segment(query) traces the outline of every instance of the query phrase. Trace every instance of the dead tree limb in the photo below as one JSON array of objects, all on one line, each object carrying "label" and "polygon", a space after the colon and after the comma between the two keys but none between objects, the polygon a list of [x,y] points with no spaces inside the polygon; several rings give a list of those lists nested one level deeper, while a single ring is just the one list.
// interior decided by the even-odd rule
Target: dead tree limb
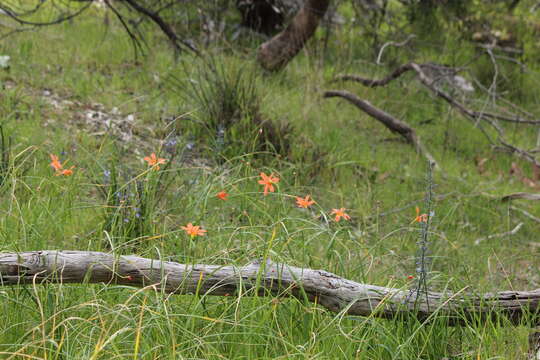
[{"label": "dead tree limb", "polygon": [[479,238],[475,240],[474,244],[477,245],[481,242],[485,240],[491,240],[491,239],[507,237],[514,235],[519,231],[524,224],[524,223],[521,222],[515,226],[512,230],[502,233],[492,234],[488,236]]},{"label": "dead tree limb", "polygon": [[375,87],[387,85],[389,83],[393,80],[396,79],[406,72],[412,70],[411,63],[407,63],[402,65],[398,67],[387,76],[381,79],[374,79],[364,78],[357,75],[347,74],[338,75],[335,80],[346,81],[353,81],[358,82],[365,86],[370,87]]},{"label": "dead tree limb", "polygon": [[[182,49],[181,44],[194,53],[200,55],[199,51],[189,42],[179,38],[170,25],[164,21],[157,11],[153,11],[143,6],[134,0],[122,0],[130,6],[136,11],[151,19],[161,30],[169,39],[177,51],[181,51]],[[108,2],[108,6],[110,6]]]},{"label": "dead tree limb", "polygon": [[[393,71],[390,75],[380,80],[364,78],[356,75],[338,75],[335,80],[352,81],[358,82],[369,87],[383,86],[410,70],[416,72],[421,83],[436,96],[441,98],[446,101],[449,105],[458,110],[463,116],[472,121],[477,125],[480,120],[486,122],[498,133],[498,143],[503,150],[514,154],[540,167],[540,161],[533,155],[529,152],[513,145],[507,142],[504,138],[504,134],[503,130],[496,120],[518,123],[536,125],[540,124],[540,120],[532,119],[528,119],[518,116],[507,116],[499,114],[481,111],[477,111],[470,109],[446,92],[434,85],[434,80],[429,77],[422,69],[426,64],[422,65],[411,62],[400,66]],[[484,135],[493,143],[485,131]]]},{"label": "dead tree limb", "polygon": [[333,90],[324,92],[324,98],[339,97],[344,98],[369,115],[379,121],[390,130],[403,136],[408,142],[414,146],[417,151],[425,157],[438,168],[437,163],[431,154],[427,151],[425,147],[421,142],[418,136],[413,128],[403,121],[398,119],[382,110],[374,106],[368,102],[347,91],[341,91]]},{"label": "dead tree limb", "polygon": [[381,65],[381,59],[384,51],[386,47],[390,46],[401,47],[406,45],[410,42],[409,41],[417,37],[415,34],[410,34],[406,39],[401,42],[390,41],[382,45],[380,49],[377,57],[376,62],[377,65]]},{"label": "dead tree limb", "polygon": [[415,71],[421,83],[437,96],[442,98],[452,106],[459,110],[464,115],[475,119],[484,118],[490,118],[508,122],[536,125],[540,124],[540,120],[534,119],[529,119],[518,116],[505,116],[505,115],[473,110],[469,109],[447,93],[438,88],[433,85],[434,80],[426,75],[422,68],[429,65],[412,63],[407,63],[398,67],[387,76],[381,79],[370,79],[355,75],[347,74],[338,75],[335,80],[360,82],[363,86],[371,87],[384,86],[396,79],[408,71]]},{"label": "dead tree limb", "polygon": [[[177,52],[186,49],[197,55],[201,55],[200,51],[189,41],[181,38],[174,30],[172,26],[166,22],[159,12],[166,8],[173,5],[176,1],[170,0],[165,4],[161,1],[124,0],[120,1],[105,0],[104,3],[112,12],[121,24],[133,43],[135,56],[139,50],[143,51],[144,37],[135,24],[128,18],[129,14],[139,14],[143,17],[150,19],[153,23],[157,25],[167,37],[174,47]],[[91,7],[93,0],[71,0],[67,1],[43,0],[35,3],[29,2],[12,2],[0,0],[0,11],[5,15],[26,29],[54,25],[68,21],[80,15]],[[44,11],[50,8],[55,15],[54,19],[42,22],[33,20],[34,15],[40,11]],[[44,6],[47,2],[51,6]],[[125,9],[128,11],[121,11]]]},{"label": "dead tree limb", "polygon": [[415,293],[405,290],[358,283],[325,271],[302,268],[269,262],[253,262],[245,266],[193,265],[143,258],[131,255],[121,256],[99,252],[77,251],[44,251],[0,254],[0,286],[53,283],[75,283],[88,284],[93,283],[130,285],[136,287],[150,287],[166,293],[224,296],[232,295],[253,296],[269,295],[283,297],[294,297],[314,302],[333,312],[361,316],[371,316],[383,318],[393,318],[403,315],[414,316],[421,320],[428,320],[435,316],[444,316],[452,326],[464,323],[469,319],[480,321],[504,316],[516,324],[525,319],[537,319],[540,308],[540,289],[529,291],[505,291],[481,295],[469,294],[463,290],[456,293],[427,292],[415,299]]},{"label": "dead tree limb", "polygon": [[286,66],[289,61],[293,59],[315,32],[318,26],[320,21],[324,16],[330,3],[330,0],[306,0],[303,6],[286,29],[261,45],[258,51],[258,61],[264,69],[274,71],[279,70]]},{"label": "dead tree limb", "polygon": [[510,206],[510,209],[521,213],[526,217],[536,222],[540,223],[540,218],[537,217],[522,209],[518,208],[514,206]]},{"label": "dead tree limb", "polygon": [[501,198],[502,201],[507,201],[516,199],[535,200],[540,200],[540,193],[537,194],[535,193],[516,192],[518,193],[514,193],[506,195]]}]

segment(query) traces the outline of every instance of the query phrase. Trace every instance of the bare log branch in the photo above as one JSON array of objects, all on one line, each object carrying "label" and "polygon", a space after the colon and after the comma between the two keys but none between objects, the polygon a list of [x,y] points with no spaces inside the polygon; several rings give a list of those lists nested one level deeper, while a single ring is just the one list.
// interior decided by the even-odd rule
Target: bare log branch
[{"label": "bare log branch", "polygon": [[258,52],[258,60],[262,67],[268,70],[274,71],[279,70],[286,66],[289,61],[293,59],[315,32],[321,20],[324,16],[331,0],[306,0],[303,6],[286,29],[266,42],[261,45]]},{"label": "bare log branch", "polygon": [[403,136],[408,142],[414,146],[417,151],[425,157],[438,168],[437,163],[431,154],[429,153],[421,142],[418,136],[413,128],[403,121],[398,119],[393,116],[374,106],[368,102],[347,91],[341,91],[333,90],[324,92],[324,98],[337,97],[344,98],[369,115],[379,121],[390,130]]},{"label": "bare log branch", "polygon": [[484,320],[504,314],[512,323],[519,323],[525,315],[537,316],[540,304],[540,289],[532,291],[505,291],[481,295],[447,292],[443,293],[429,292],[416,297],[409,291],[354,282],[325,271],[302,268],[269,262],[264,263],[254,262],[242,267],[211,265],[190,265],[139,257],[131,255],[119,256],[99,252],[77,251],[44,251],[0,254],[0,286],[7,286],[27,284],[62,283],[90,283],[121,284],[139,287],[151,287],[166,293],[226,296],[241,292],[245,297],[269,294],[282,297],[295,297],[317,303],[333,312],[341,312],[351,315],[391,318],[402,315],[412,315],[424,321],[434,316],[446,316],[450,325],[463,324],[467,319]]}]

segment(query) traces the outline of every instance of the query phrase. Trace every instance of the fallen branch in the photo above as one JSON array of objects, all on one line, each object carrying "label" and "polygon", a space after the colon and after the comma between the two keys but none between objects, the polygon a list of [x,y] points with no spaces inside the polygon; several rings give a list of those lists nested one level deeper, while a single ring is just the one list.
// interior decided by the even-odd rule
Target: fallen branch
[{"label": "fallen branch", "polygon": [[417,299],[414,292],[354,282],[325,271],[295,267],[285,264],[252,262],[244,267],[211,265],[190,265],[138,257],[133,255],[119,256],[99,252],[77,251],[36,251],[30,252],[0,254],[0,286],[53,283],[91,283],[120,284],[138,287],[150,287],[166,293],[226,296],[235,294],[250,296],[270,294],[274,296],[287,297],[291,296],[316,303],[333,312],[341,312],[351,315],[391,318],[402,315],[410,315],[422,320],[443,316],[452,325],[464,323],[468,319],[479,321],[504,315],[513,323],[519,323],[526,314],[537,318],[540,307],[540,289],[532,291],[506,291],[481,295],[467,294],[463,291],[456,293],[445,293],[431,292],[420,294]]},{"label": "fallen branch", "polygon": [[437,96],[442,98],[452,106],[458,109],[464,115],[475,119],[484,118],[490,118],[509,122],[536,125],[540,124],[540,120],[534,119],[528,119],[518,116],[508,116],[487,112],[470,110],[447,93],[434,86],[434,80],[425,74],[422,68],[431,65],[411,63],[402,64],[387,76],[381,79],[371,79],[349,74],[338,75],[335,80],[346,81],[351,81],[358,82],[367,87],[374,87],[383,86],[407,72],[412,71],[416,72],[421,83]]},{"label": "fallen branch", "polygon": [[511,236],[516,234],[521,228],[524,224],[523,223],[519,223],[519,224],[515,226],[515,228],[509,231],[502,233],[493,234],[486,237],[479,238],[474,242],[476,246],[477,245],[481,242],[485,240],[490,240],[495,238],[499,238]]},{"label": "fallen branch", "polygon": [[536,194],[534,193],[516,192],[518,193],[514,193],[506,195],[501,198],[502,201],[507,201],[516,199],[533,200],[540,200],[540,193]]},{"label": "fallen branch", "polygon": [[[540,124],[540,120],[534,119],[528,119],[518,116],[509,116],[481,111],[477,111],[470,109],[446,92],[435,86],[435,81],[425,74],[422,68],[431,65],[427,64],[418,64],[411,62],[400,66],[386,77],[382,79],[369,79],[354,75],[338,75],[335,80],[352,81],[358,82],[369,87],[384,86],[408,71],[412,71],[416,72],[421,83],[435,95],[443,99],[451,106],[456,109],[469,120],[473,121],[475,125],[481,120],[486,122],[495,129],[498,135],[498,141],[503,149],[520,157],[540,167],[540,161],[535,158],[531,153],[506,142],[504,136],[502,128],[497,124],[496,120],[517,123],[536,125]],[[491,141],[488,135],[484,132],[485,136]]]},{"label": "fallen branch", "polygon": [[525,210],[518,208],[514,206],[510,206],[510,209],[515,211],[520,212],[526,217],[536,222],[540,223],[540,218],[537,217],[531,214]]},{"label": "fallen branch", "polygon": [[333,90],[324,92],[324,98],[339,97],[344,98],[369,115],[379,121],[390,130],[403,136],[408,142],[414,146],[417,151],[428,159],[428,161],[434,164],[437,169],[438,167],[437,163],[431,154],[426,149],[420,140],[414,129],[410,127],[407,123],[398,119],[378,108],[366,101],[347,91],[341,91]]}]

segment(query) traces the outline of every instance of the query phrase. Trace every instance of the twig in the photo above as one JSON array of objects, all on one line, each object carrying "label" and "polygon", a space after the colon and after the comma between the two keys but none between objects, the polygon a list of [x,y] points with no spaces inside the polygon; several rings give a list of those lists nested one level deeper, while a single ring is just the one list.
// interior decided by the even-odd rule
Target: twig
[{"label": "twig", "polygon": [[518,193],[514,193],[506,195],[501,198],[502,201],[507,201],[516,199],[535,200],[540,200],[540,194],[531,193],[519,192]]},{"label": "twig", "polygon": [[540,223],[540,218],[537,217],[522,209],[518,208],[514,206],[510,206],[510,209],[516,211],[520,212],[525,216],[530,219],[539,223]]},{"label": "twig", "polygon": [[507,152],[516,154],[520,157],[534,164],[535,166],[540,167],[540,161],[536,159],[534,155],[533,155],[527,151],[514,146],[508,143],[504,140],[499,138],[499,142],[503,145],[502,147],[498,147]]},{"label": "twig", "polygon": [[499,46],[500,45],[486,44],[478,44],[475,46],[485,49],[492,49],[497,50],[508,53],[519,54],[523,54],[523,50],[518,48]]},{"label": "twig", "polygon": [[177,51],[181,51],[182,49],[179,45],[179,43],[187,48],[197,55],[200,55],[200,52],[192,45],[187,41],[180,39],[173,30],[161,17],[158,12],[153,12],[139,4],[136,0],[123,0],[136,11],[150,18],[154,23],[158,25],[163,32],[169,39]]},{"label": "twig", "polygon": [[27,28],[21,28],[15,29],[1,35],[0,37],[0,41],[1,41],[14,34],[29,31],[34,31],[35,29],[34,27],[31,27]]},{"label": "twig", "polygon": [[417,37],[416,36],[415,34],[410,34],[405,40],[401,42],[397,42],[391,41],[386,43],[382,45],[380,49],[377,57],[376,62],[377,65],[381,65],[381,62],[380,62],[383,52],[384,51],[386,47],[391,46],[400,47],[404,46],[411,40]]},{"label": "twig", "polygon": [[479,238],[475,240],[474,244],[477,245],[481,242],[485,240],[489,240],[491,239],[498,238],[515,235],[520,229],[524,224],[525,223],[519,223],[515,228],[510,231],[502,233],[494,234],[490,235],[486,237]]},{"label": "twig", "polygon": [[364,78],[356,75],[348,74],[341,74],[335,77],[335,81],[353,81],[358,82],[367,87],[372,87],[383,86],[387,84],[391,81],[399,77],[403,74],[408,71],[413,70],[411,63],[407,63],[398,67],[387,76],[381,79],[374,79]]}]

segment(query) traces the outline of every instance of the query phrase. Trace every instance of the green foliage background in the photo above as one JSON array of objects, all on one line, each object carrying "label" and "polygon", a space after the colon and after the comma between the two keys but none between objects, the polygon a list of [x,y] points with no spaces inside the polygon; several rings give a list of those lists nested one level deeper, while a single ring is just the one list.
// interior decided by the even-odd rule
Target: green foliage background
[{"label": "green foliage background", "polygon": [[[163,35],[147,22],[141,25],[147,44],[147,55],[134,59],[132,44],[121,26],[96,7],[70,22],[13,35],[0,42],[0,53],[11,56],[10,70],[0,70],[0,122],[9,144],[4,141],[0,211],[0,250],[6,252],[46,249],[73,249],[135,254],[185,263],[244,264],[261,256],[299,266],[324,269],[355,281],[406,289],[415,285],[407,277],[415,274],[419,225],[411,223],[417,206],[424,207],[426,162],[419,154],[380,124],[341,100],[321,98],[325,89],[346,88],[413,126],[444,171],[435,173],[435,213],[429,247],[431,266],[429,287],[434,290],[473,288],[475,292],[537,288],[540,281],[538,254],[539,223],[523,215],[523,211],[540,218],[540,207],[533,202],[502,203],[499,196],[518,191],[536,192],[522,178],[539,181],[531,164],[493,148],[480,129],[428,92],[409,74],[384,87],[372,89],[331,81],[338,73],[353,73],[377,79],[407,60],[467,67],[464,76],[489,88],[497,70],[496,91],[533,114],[539,114],[538,69],[538,14],[530,11],[533,1],[523,1],[510,12],[503,2],[467,1],[443,2],[429,11],[405,7],[398,1],[388,2],[388,21],[361,22],[353,2],[341,2],[338,9],[346,21],[340,27],[321,28],[305,50],[279,74],[264,74],[254,61],[260,37],[245,35],[231,42],[234,26],[227,27],[221,40],[207,46],[204,59],[185,53],[175,56]],[[237,359],[289,358],[346,359],[524,359],[530,326],[508,326],[504,319],[450,328],[442,316],[427,324],[408,319],[383,320],[334,314],[302,300],[252,297],[242,292],[229,297],[175,296],[115,285],[50,285],[0,288],[0,358],[67,359]],[[512,61],[499,58],[496,66],[471,38],[485,29],[513,39],[524,52]],[[502,124],[511,142],[527,149],[538,148],[538,126]],[[73,177],[55,177],[49,165],[50,152],[76,168]],[[409,47],[389,47],[382,58],[383,65],[374,65],[379,46],[389,40],[402,41],[409,32],[418,35]],[[278,191],[265,197],[257,180],[261,171],[280,176]],[[109,132],[91,115],[101,111],[127,128]],[[142,158],[154,152],[169,160],[158,172],[149,170]],[[190,240],[180,228],[189,222],[203,226],[209,235]],[[492,105],[490,96],[478,88],[466,101],[472,106]],[[293,198],[309,194],[318,202],[311,210],[296,209]],[[346,207],[353,221],[333,223],[330,210]],[[477,239],[511,230],[520,222],[525,223],[518,233],[475,243]],[[231,9],[220,15],[233,25],[239,16]],[[214,196],[223,189],[231,195],[225,203]],[[196,9],[188,4],[184,16],[197,17]],[[199,37],[197,25],[187,29]],[[180,20],[176,30],[186,30]]]}]

